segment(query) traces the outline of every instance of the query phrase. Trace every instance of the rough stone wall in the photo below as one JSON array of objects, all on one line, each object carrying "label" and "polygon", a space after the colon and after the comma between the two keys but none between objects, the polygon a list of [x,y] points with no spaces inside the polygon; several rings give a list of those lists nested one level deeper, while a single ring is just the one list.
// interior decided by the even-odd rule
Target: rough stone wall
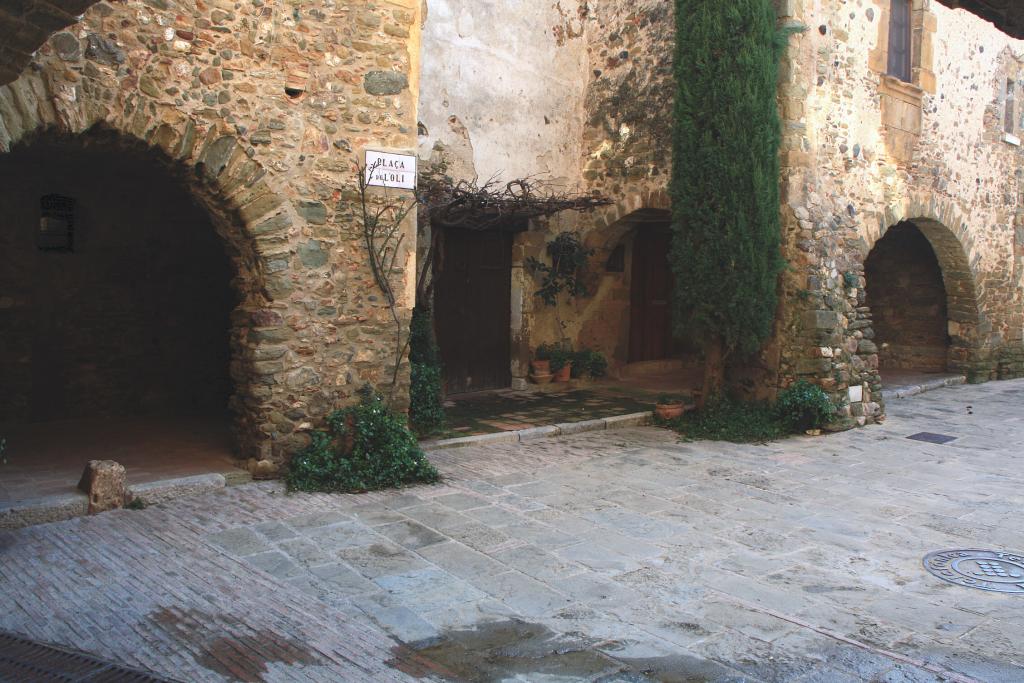
[{"label": "rough stone wall", "polygon": [[872,313],[865,300],[864,261],[873,246],[889,228],[906,219],[914,222],[931,243],[941,266],[946,289],[951,343],[948,367],[980,380],[999,375],[999,356],[1021,346],[1021,289],[1018,206],[1021,148],[1003,141],[1001,124],[1006,81],[1019,79],[1024,43],[1015,41],[973,15],[925,0],[914,0],[914,83],[906,84],[885,76],[889,2],[876,0],[853,7],[837,0],[790,0],[782,4],[783,19],[808,26],[807,33],[793,39],[783,69],[779,95],[784,117],[783,184],[786,253],[793,267],[784,279],[784,306],[779,326],[782,375],[790,379],[806,375],[854,404],[848,408],[854,417],[869,419],[880,412],[877,345],[873,342]]},{"label": "rough stone wall", "polygon": [[615,1],[595,3],[587,34],[592,79],[587,87],[584,176],[589,189],[598,190],[612,198],[629,198],[667,188],[671,167],[673,79],[674,26],[673,3],[669,0],[644,0],[637,2]]},{"label": "rough stone wall", "polygon": [[30,62],[34,53],[56,31],[75,23],[79,14],[96,1],[94,0],[62,0],[58,2],[15,0],[0,0],[0,34],[4,38],[0,45],[0,84],[5,84],[15,80]]},{"label": "rough stone wall", "polygon": [[[236,270],[237,307],[232,316],[232,369],[239,451],[243,457],[282,459],[306,443],[305,432],[332,409],[348,402],[361,383],[388,384],[394,355],[394,326],[371,277],[360,241],[353,162],[365,147],[411,152],[415,147],[420,3],[415,0],[337,3],[327,0],[297,3],[268,0],[246,4],[126,0],[92,5],[80,20],[49,38],[17,80],[0,89],[0,150],[5,151],[35,135],[79,135],[98,126],[159,156],[210,214]],[[416,255],[409,248],[401,274],[394,274],[402,320],[408,322]],[[412,222],[406,226],[406,245],[415,244]],[[407,369],[403,369],[398,383],[408,385]]]}]

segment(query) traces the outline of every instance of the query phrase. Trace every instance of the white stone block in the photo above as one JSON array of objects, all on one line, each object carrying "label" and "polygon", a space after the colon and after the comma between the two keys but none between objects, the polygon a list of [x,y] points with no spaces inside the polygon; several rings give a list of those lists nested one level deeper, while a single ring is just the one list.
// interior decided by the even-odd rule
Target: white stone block
[{"label": "white stone block", "polygon": [[848,391],[849,399],[850,403],[859,403],[863,401],[863,386],[859,385],[854,386],[850,386]]}]

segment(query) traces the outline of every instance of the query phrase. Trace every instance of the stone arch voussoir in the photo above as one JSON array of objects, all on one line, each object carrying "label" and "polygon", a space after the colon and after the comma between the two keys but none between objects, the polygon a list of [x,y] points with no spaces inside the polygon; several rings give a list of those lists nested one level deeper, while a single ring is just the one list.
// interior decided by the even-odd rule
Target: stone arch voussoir
[{"label": "stone arch voussoir", "polygon": [[595,222],[598,228],[588,242],[589,246],[606,249],[613,249],[634,227],[627,219],[630,215],[642,210],[660,210],[669,211],[671,207],[670,197],[665,189],[655,189],[633,192],[629,193],[615,203],[607,207],[597,214]]}]

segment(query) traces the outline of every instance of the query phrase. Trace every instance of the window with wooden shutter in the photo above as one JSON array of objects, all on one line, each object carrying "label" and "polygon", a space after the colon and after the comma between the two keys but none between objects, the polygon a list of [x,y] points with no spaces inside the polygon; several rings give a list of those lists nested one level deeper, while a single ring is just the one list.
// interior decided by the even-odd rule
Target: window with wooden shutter
[{"label": "window with wooden shutter", "polygon": [[911,4],[912,0],[891,0],[888,48],[888,74],[905,82],[912,82],[912,62],[911,49],[912,41]]}]

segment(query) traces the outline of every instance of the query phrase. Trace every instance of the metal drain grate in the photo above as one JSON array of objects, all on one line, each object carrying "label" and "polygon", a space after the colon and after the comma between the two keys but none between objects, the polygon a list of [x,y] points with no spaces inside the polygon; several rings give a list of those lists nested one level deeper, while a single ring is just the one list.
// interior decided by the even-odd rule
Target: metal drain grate
[{"label": "metal drain grate", "polygon": [[923,442],[942,445],[957,440],[958,437],[928,432],[921,432],[907,437],[908,439]]},{"label": "metal drain grate", "polygon": [[161,678],[149,673],[106,662],[86,654],[62,648],[39,643],[6,633],[0,632],[0,682],[17,681],[76,683],[170,683],[169,679]]},{"label": "metal drain grate", "polygon": [[958,549],[934,552],[924,557],[924,566],[929,573],[949,583],[987,591],[1016,594],[1024,594],[1024,554],[1009,553],[991,550],[967,549]]}]

